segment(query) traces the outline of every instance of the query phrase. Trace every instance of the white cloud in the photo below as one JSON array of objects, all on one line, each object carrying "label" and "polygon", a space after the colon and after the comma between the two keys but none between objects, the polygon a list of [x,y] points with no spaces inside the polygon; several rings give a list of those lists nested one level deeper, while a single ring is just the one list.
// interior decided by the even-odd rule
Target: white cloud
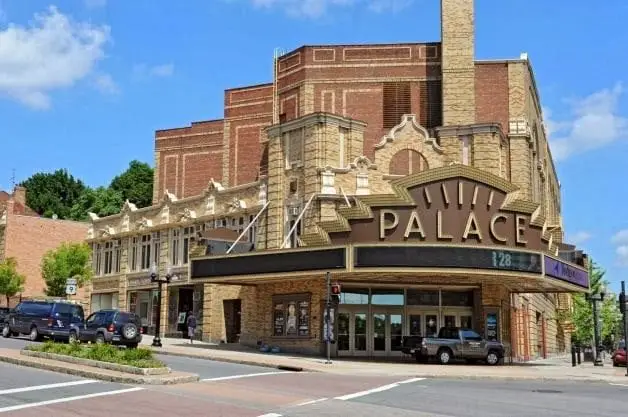
[{"label": "white cloud", "polygon": [[[244,1],[252,3],[254,7],[265,8],[278,8],[283,9],[289,16],[299,16],[311,18],[317,18],[326,14],[329,9],[354,6],[357,7],[363,7],[374,12],[384,12],[389,11],[396,12],[406,7],[415,0],[239,0],[241,2]],[[238,0],[227,0],[233,2]]]},{"label": "white cloud", "polygon": [[616,245],[615,253],[616,251],[617,260],[619,265],[628,267],[628,229],[625,229],[618,232],[612,237],[611,242]]},{"label": "white cloud", "polygon": [[27,106],[38,109],[47,109],[50,105],[50,94],[53,90],[70,87],[90,74],[98,61],[104,57],[104,47],[110,36],[110,29],[106,26],[95,26],[89,23],[75,22],[52,6],[43,13],[36,14],[32,23],[28,27],[10,23],[7,28],[0,31],[0,96],[7,96]]},{"label": "white cloud", "polygon": [[164,64],[152,66],[148,66],[145,64],[138,64],[133,67],[133,74],[136,78],[159,77],[168,77],[174,75],[174,64],[170,63],[168,64]]},{"label": "white cloud", "polygon": [[564,120],[552,120],[552,113],[549,109],[544,110],[547,131],[550,137],[550,144],[554,159],[563,160],[573,155],[582,153],[605,146],[611,143],[628,137],[628,119],[619,113],[618,107],[620,99],[625,91],[619,82],[612,88],[603,89],[583,98],[573,99],[567,101],[571,108],[570,116]]},{"label": "white cloud", "polygon": [[98,74],[94,79],[94,85],[101,93],[111,95],[116,95],[120,93],[120,90],[118,86],[111,76],[112,75],[106,74]]},{"label": "white cloud", "polygon": [[98,8],[105,7],[107,3],[107,0],[84,0],[84,3],[87,8]]},{"label": "white cloud", "polygon": [[577,246],[582,244],[591,239],[592,235],[588,232],[584,231],[580,231],[576,233],[568,236],[567,243],[572,244]]}]

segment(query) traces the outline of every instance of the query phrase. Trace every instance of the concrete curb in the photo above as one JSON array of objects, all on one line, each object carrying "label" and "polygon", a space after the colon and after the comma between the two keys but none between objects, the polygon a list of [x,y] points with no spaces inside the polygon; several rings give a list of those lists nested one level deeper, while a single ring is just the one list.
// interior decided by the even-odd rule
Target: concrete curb
[{"label": "concrete curb", "polygon": [[[615,382],[615,380],[600,378],[575,376],[571,375],[559,376],[533,375],[471,375],[447,375],[425,372],[414,373],[409,372],[403,377],[415,377],[435,379],[466,380],[491,380],[514,381],[537,381],[541,382],[548,381],[570,381],[594,383],[601,383],[605,384]],[[214,357],[169,351],[161,351],[153,349],[154,353],[158,354],[221,362],[263,367],[275,369],[301,372],[334,373],[342,373],[331,367],[324,369],[306,366],[300,367],[289,365],[283,365],[279,363],[269,363],[253,360],[218,357]],[[377,373],[368,373],[368,375],[380,375]],[[381,375],[389,375],[383,371]]]},{"label": "concrete curb", "polygon": [[188,358],[230,363],[253,366],[263,367],[296,372],[323,372],[316,368],[312,368],[279,364],[271,364],[253,360],[225,358],[223,357],[210,357],[203,355],[198,355],[175,352],[167,351],[161,351],[157,349],[152,349],[155,354],[165,355]]},{"label": "concrete curb", "polygon": [[87,366],[125,373],[148,376],[158,376],[170,374],[171,370],[167,367],[161,368],[142,368],[131,366],[93,360],[45,352],[34,351],[26,349],[20,351],[21,355],[40,358],[47,359],[79,365]]},{"label": "concrete curb", "polygon": [[178,373],[177,375],[157,376],[144,376],[120,373],[120,375],[99,372],[97,367],[93,370],[87,369],[78,369],[65,366],[61,364],[48,363],[31,360],[27,358],[0,356],[0,361],[16,365],[34,368],[56,372],[80,377],[124,384],[147,385],[167,385],[198,382],[201,376],[194,374],[190,374]]}]

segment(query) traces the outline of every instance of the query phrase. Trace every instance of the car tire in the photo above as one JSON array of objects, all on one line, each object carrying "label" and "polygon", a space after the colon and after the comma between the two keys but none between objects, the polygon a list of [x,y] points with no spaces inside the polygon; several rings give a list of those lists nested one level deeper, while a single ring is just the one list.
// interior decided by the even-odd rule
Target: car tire
[{"label": "car tire", "polygon": [[104,344],[105,342],[105,338],[103,334],[100,333],[96,335],[95,342],[97,344]]},{"label": "car tire", "polygon": [[69,332],[68,343],[72,344],[73,343],[79,343],[78,337],[76,331],[73,330]]},{"label": "car tire", "polygon": [[30,331],[29,335],[29,339],[33,342],[35,342],[40,340],[40,336],[38,330],[36,326],[33,326]]},{"label": "car tire", "polygon": [[136,338],[139,332],[137,327],[135,324],[131,323],[127,323],[122,327],[121,332],[122,336],[127,340],[132,340]]},{"label": "car tire", "polygon": [[498,353],[495,351],[489,351],[486,358],[486,363],[491,366],[494,366],[498,364],[500,360]]},{"label": "car tire", "polygon": [[443,365],[446,365],[450,363],[452,358],[452,353],[450,349],[446,348],[441,348],[438,352],[437,356],[438,358],[439,363]]},{"label": "car tire", "polygon": [[11,333],[10,328],[8,324],[5,324],[2,329],[2,336],[5,338],[10,338],[12,335],[12,331]]}]

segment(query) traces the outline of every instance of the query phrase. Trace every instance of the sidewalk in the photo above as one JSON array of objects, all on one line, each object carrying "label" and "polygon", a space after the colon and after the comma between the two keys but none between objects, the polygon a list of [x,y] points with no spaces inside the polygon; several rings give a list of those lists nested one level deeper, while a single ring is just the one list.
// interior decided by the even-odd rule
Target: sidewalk
[{"label": "sidewalk", "polygon": [[[285,354],[264,353],[239,345],[220,345],[198,342],[191,345],[186,340],[162,338],[162,348],[152,348],[158,353],[219,361],[286,369],[302,370],[312,372],[324,372],[349,375],[382,375],[403,377],[408,376],[419,377],[476,379],[481,378],[519,380],[525,379],[542,380],[566,380],[615,383],[628,385],[625,368],[614,368],[610,362],[601,367],[594,367],[592,363],[584,363],[572,368],[570,357],[556,358],[494,367],[483,365],[473,366],[464,364],[458,365],[428,365],[416,363],[413,358],[403,359],[393,362],[376,362],[371,360],[341,359],[333,359],[331,364],[325,364],[324,358]],[[150,346],[153,337],[145,336],[141,344]]]}]

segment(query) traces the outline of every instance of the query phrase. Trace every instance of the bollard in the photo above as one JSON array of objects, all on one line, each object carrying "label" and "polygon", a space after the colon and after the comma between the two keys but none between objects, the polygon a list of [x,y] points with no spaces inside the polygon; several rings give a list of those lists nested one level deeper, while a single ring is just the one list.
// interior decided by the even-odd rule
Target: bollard
[{"label": "bollard", "polygon": [[581,348],[582,347],[578,346],[576,348],[577,364],[580,365],[581,363]]},{"label": "bollard", "polygon": [[575,367],[576,365],[576,347],[573,345],[572,344],[571,351],[572,367]]}]

